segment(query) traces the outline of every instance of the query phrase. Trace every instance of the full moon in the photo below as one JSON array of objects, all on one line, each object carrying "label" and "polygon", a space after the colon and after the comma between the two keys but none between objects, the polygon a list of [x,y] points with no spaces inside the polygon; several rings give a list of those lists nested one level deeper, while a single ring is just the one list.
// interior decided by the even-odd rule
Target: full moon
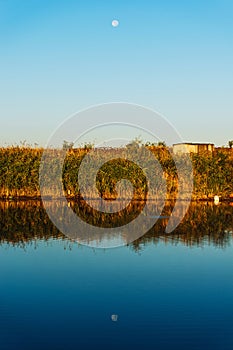
[{"label": "full moon", "polygon": [[115,19],[112,21],[112,26],[115,27],[117,27],[119,25],[119,21]]}]

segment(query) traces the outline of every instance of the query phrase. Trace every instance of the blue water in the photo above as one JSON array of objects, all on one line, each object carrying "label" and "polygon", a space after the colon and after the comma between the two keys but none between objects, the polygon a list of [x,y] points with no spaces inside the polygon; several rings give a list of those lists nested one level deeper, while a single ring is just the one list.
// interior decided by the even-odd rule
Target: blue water
[{"label": "blue water", "polygon": [[[137,252],[130,246],[106,250],[89,248],[60,239],[40,240],[28,242],[22,247],[3,242],[0,248],[0,348],[4,350],[51,349],[214,349],[233,349],[233,249],[232,240],[223,248],[210,244],[194,245],[190,247],[183,244],[159,241],[156,245],[151,242],[146,244]],[[118,315],[117,321],[112,320],[111,315]]]}]

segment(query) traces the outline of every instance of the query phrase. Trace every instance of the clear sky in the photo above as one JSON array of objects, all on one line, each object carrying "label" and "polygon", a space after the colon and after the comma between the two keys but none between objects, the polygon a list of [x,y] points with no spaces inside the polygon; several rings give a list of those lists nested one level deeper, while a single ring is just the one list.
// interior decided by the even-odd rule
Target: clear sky
[{"label": "clear sky", "polygon": [[[38,143],[43,146],[52,132],[67,116],[89,106],[101,103],[123,101],[143,105],[154,109],[164,115],[177,129],[184,140],[196,142],[213,142],[218,145],[222,145],[233,139],[233,0],[153,0],[149,1],[127,0],[110,1],[70,0],[0,0],[0,115],[1,121],[0,144],[13,144],[25,140],[31,144]],[[113,29],[111,22],[115,18],[119,20],[119,26]]]}]

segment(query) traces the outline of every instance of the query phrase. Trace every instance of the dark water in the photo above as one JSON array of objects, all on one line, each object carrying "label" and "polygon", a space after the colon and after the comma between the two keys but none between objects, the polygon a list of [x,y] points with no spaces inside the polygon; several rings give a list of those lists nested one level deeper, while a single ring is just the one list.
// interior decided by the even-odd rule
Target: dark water
[{"label": "dark water", "polygon": [[233,246],[232,242],[233,220],[233,206],[226,204],[215,206],[208,204],[195,204],[191,206],[188,214],[173,234],[168,235],[163,232],[166,224],[163,220],[142,238],[130,245],[113,249],[94,249],[79,245],[66,239],[50,222],[40,202],[4,203],[0,204],[0,349],[159,349],[233,349]]}]

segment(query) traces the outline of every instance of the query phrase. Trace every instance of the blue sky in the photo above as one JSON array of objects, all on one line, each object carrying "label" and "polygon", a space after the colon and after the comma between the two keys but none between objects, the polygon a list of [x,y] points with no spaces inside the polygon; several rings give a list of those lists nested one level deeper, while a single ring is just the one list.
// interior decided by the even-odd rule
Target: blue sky
[{"label": "blue sky", "polygon": [[[82,109],[96,104],[121,101],[139,104],[154,109],[164,115],[176,128],[184,140],[198,142],[213,142],[218,145],[227,144],[233,137],[233,6],[232,0],[180,1],[173,0],[145,1],[120,1],[24,0],[0,0],[0,116],[1,120],[0,145],[13,144],[25,140],[29,143],[44,145],[55,128],[68,116]],[[111,27],[111,22],[116,17],[121,24],[116,28]]]}]

